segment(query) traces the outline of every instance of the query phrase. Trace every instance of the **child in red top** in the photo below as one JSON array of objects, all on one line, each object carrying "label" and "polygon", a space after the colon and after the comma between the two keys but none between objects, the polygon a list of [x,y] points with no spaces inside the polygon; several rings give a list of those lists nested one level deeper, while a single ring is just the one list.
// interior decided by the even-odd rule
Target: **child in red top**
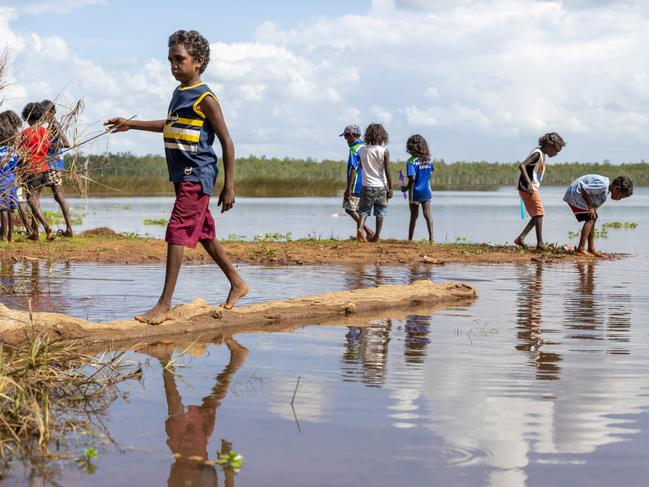
[{"label": "child in red top", "polygon": [[[22,117],[30,126],[22,131],[22,138],[19,148],[23,170],[26,174],[26,180],[28,192],[28,203],[36,220],[43,226],[48,240],[53,240],[52,230],[47,221],[42,214],[40,207],[40,192],[42,187],[48,184],[48,163],[47,154],[51,144],[47,128],[42,125],[45,114],[44,107],[39,103],[28,103],[23,110]],[[38,241],[38,227],[36,224],[29,238]]]}]

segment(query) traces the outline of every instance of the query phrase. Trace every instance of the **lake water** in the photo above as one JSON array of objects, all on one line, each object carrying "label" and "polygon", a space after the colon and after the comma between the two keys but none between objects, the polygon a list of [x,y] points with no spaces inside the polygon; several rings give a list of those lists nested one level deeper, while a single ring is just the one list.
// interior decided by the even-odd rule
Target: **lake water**
[{"label": "lake water", "polygon": [[[622,260],[570,263],[507,265],[265,267],[242,265],[240,271],[253,287],[246,303],[428,278],[435,281],[460,280],[475,286],[481,294],[473,304],[445,307],[429,315],[404,314],[402,319],[375,318],[365,327],[307,325],[292,332],[238,334],[232,342],[197,346],[179,360],[178,375],[166,374],[156,358],[135,352],[128,357],[145,363],[143,381],[121,385],[130,397],[114,402],[104,422],[123,450],[101,445],[92,476],[73,466],[64,467],[57,478],[62,485],[162,485],[259,486],[441,485],[510,487],[537,486],[644,486],[649,475],[649,300],[648,280],[649,193],[641,191],[627,201],[607,203],[600,212],[602,221],[631,221],[640,225],[634,230],[611,230],[599,247],[631,254]],[[159,293],[164,271],[161,265],[121,266],[43,264],[28,262],[2,266],[2,284],[19,292],[1,299],[11,306],[24,306],[30,294],[34,309],[49,309],[96,320],[128,317],[152,305]],[[253,236],[258,233],[291,231],[294,238],[314,232],[345,237],[349,223],[344,217],[332,217],[338,203],[332,199],[240,200],[237,209],[217,221],[224,232]],[[457,237],[499,243],[510,241],[522,227],[515,197],[504,192],[486,193],[437,193],[433,207],[438,241]],[[129,198],[130,211],[120,209],[120,200],[89,200],[85,226],[107,225],[122,231],[145,232],[137,226],[144,218],[160,218],[171,200]],[[226,282],[212,265],[184,266],[178,283],[177,303],[202,296],[216,305],[227,292]],[[171,451],[199,454],[213,460],[226,445],[244,455],[245,464],[237,476],[209,466],[199,466],[174,458]],[[560,201],[545,196],[547,241],[568,242],[567,231],[579,229]],[[400,236],[407,228],[407,206],[395,201],[386,236]],[[17,466],[2,485],[27,485],[28,473]],[[300,376],[293,409],[289,404]]]}]

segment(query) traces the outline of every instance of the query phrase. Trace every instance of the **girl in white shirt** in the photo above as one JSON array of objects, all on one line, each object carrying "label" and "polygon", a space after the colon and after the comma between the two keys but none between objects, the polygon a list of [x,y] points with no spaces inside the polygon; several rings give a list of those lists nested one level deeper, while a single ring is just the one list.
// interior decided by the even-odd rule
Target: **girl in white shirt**
[{"label": "girl in white shirt", "polygon": [[366,220],[372,212],[376,218],[376,227],[374,235],[369,241],[375,242],[379,240],[384,217],[387,213],[388,200],[393,194],[389,160],[389,151],[385,147],[389,140],[388,133],[381,124],[372,123],[367,127],[364,138],[366,145],[359,149],[360,161],[362,169],[362,186],[358,211],[360,218],[357,225],[357,234],[359,242],[367,242],[364,227]]}]

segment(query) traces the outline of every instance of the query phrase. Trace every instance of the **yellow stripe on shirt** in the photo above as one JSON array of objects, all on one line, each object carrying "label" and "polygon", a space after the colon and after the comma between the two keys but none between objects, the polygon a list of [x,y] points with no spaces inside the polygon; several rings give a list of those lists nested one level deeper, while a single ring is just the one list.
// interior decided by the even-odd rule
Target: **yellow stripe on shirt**
[{"label": "yellow stripe on shirt", "polygon": [[181,129],[179,128],[166,126],[163,133],[164,138],[181,140],[198,143],[200,140],[200,132],[195,130],[187,129]]}]

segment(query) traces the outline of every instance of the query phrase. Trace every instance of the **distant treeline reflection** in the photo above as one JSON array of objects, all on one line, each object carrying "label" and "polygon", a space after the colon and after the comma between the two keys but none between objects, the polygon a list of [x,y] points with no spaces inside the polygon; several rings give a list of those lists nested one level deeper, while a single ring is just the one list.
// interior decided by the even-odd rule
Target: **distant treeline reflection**
[{"label": "distant treeline reflection", "polygon": [[[346,162],[329,160],[318,162],[314,160],[283,159],[250,156],[236,159],[235,190],[240,196],[332,196],[341,195],[345,187]],[[165,157],[156,155],[136,156],[129,153],[81,156],[76,159],[73,171],[82,174],[87,170],[88,177],[100,184],[90,183],[87,192],[92,195],[115,195],[113,187],[129,195],[164,195],[173,193],[173,187],[168,183]],[[462,162],[448,163],[442,160],[435,160],[435,169],[431,182],[434,190],[493,190],[503,186],[514,186],[519,174],[517,163]],[[627,175],[639,186],[649,186],[649,163],[627,163],[621,164],[572,162],[568,163],[551,163],[543,179],[543,185],[566,186],[579,176],[590,173],[596,173],[613,178],[619,175]],[[393,162],[393,184],[397,187],[399,170],[405,171],[405,161]],[[218,188],[222,184],[223,176],[222,164],[219,160]],[[69,183],[68,192],[77,192],[78,188]],[[68,159],[68,168],[72,167],[72,159]]]}]

